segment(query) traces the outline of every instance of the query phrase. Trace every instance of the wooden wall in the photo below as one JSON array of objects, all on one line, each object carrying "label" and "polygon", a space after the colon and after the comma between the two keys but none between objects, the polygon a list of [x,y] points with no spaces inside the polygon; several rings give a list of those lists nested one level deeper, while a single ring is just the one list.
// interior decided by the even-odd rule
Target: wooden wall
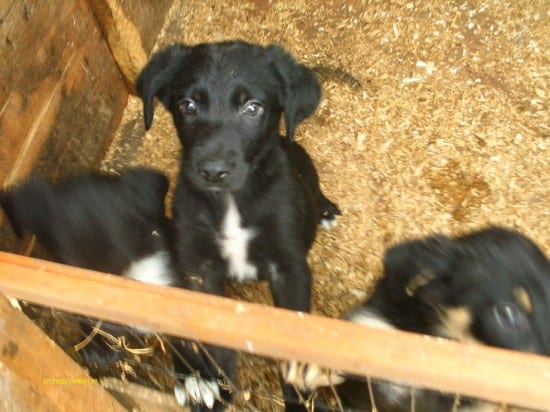
[{"label": "wooden wall", "polygon": [[80,367],[21,312],[10,305],[4,296],[0,295],[0,318],[2,322],[0,330],[0,387],[4,388],[0,402],[0,411],[82,411],[89,410],[92,404],[94,410],[121,412],[128,411],[104,390],[97,380],[90,377],[84,368]]},{"label": "wooden wall", "polygon": [[[16,184],[35,172],[52,179],[79,170],[98,167],[120,122],[136,75],[146,62],[172,0],[59,0],[37,1],[0,0],[0,188]],[[66,377],[87,380],[89,375],[78,366],[21,313],[14,309],[0,295],[0,317],[2,321],[0,337],[0,386],[9,388],[8,397],[0,401],[0,410],[83,410],[91,404],[100,410],[119,411],[125,410],[97,384],[77,385],[42,381],[46,378]],[[16,239],[0,211],[0,250],[22,252],[32,250],[27,240]]]},{"label": "wooden wall", "polygon": [[139,72],[146,62],[149,54],[155,43],[159,31],[163,24],[165,16],[174,0],[157,0],[153,1],[135,0],[88,0],[95,14],[123,76],[130,90],[134,91],[134,82]]},{"label": "wooden wall", "polygon": [[56,176],[63,170],[96,165],[103,154],[110,136],[118,124],[127,99],[127,91],[110,51],[103,38],[90,7],[85,0],[63,0],[44,2],[25,2],[1,0],[2,22],[0,26],[0,37],[6,42],[1,50],[0,97],[0,134],[2,141],[0,148],[0,181],[5,184],[12,184],[28,175],[35,166],[44,174]]},{"label": "wooden wall", "polygon": [[[18,182],[34,172],[52,178],[81,169],[97,167],[104,155],[119,124],[137,73],[145,63],[172,0],[148,1],[140,0],[69,0],[33,1],[0,0],[0,110],[0,186],[7,186]],[[5,217],[0,212],[0,250],[19,251],[22,246],[13,238],[10,228],[3,224]]]}]

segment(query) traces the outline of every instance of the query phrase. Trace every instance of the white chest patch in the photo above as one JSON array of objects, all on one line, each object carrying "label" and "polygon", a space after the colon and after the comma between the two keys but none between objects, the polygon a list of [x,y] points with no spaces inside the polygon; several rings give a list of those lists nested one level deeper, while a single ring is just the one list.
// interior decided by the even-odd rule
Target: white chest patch
[{"label": "white chest patch", "polygon": [[[168,286],[172,285],[173,274],[169,262],[169,253],[164,251],[160,251],[140,259],[131,263],[131,264],[122,274],[122,276],[142,282],[151,284]],[[150,329],[142,327],[136,325],[135,328],[142,333],[148,334],[153,332]]]},{"label": "white chest patch", "polygon": [[241,218],[234,200],[232,196],[227,196],[227,209],[221,227],[221,237],[219,242],[222,256],[228,261],[229,271],[230,276],[240,282],[257,279],[257,268],[248,261],[248,246],[250,241],[254,236],[254,230],[241,227]]},{"label": "white chest patch", "polygon": [[160,251],[156,253],[145,257],[132,263],[123,273],[122,276],[146,283],[158,285],[171,285],[173,276],[169,264],[169,252]]}]

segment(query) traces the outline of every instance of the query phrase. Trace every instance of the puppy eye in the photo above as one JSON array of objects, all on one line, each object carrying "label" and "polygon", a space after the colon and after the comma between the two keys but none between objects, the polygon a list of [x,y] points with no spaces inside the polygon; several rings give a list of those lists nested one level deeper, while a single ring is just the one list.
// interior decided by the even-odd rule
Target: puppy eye
[{"label": "puppy eye", "polygon": [[189,115],[193,115],[197,113],[198,109],[196,102],[191,99],[187,98],[186,97],[179,105],[179,110],[184,114]]},{"label": "puppy eye", "polygon": [[249,101],[244,104],[242,111],[242,114],[247,115],[245,116],[255,117],[260,115],[264,113],[264,109],[261,103],[257,101]]},{"label": "puppy eye", "polygon": [[520,308],[515,305],[509,304],[501,304],[493,306],[492,310],[497,322],[504,330],[509,331],[516,331],[527,330],[529,327],[529,321],[527,317],[524,312],[520,310]]}]

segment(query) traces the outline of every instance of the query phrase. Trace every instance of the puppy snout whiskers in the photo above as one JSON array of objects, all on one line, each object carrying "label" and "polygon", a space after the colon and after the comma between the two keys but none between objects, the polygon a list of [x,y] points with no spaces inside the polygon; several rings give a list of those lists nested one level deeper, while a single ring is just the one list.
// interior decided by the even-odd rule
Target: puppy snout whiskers
[{"label": "puppy snout whiskers", "polygon": [[226,179],[230,175],[233,168],[231,164],[227,161],[222,159],[216,160],[208,160],[202,161],[199,165],[199,172],[202,177],[206,180],[213,183],[220,182]]}]

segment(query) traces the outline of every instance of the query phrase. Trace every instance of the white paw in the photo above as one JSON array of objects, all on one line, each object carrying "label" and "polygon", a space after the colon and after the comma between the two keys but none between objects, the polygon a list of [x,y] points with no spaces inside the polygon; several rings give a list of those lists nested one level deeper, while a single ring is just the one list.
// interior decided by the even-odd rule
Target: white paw
[{"label": "white paw", "polygon": [[18,300],[15,298],[8,296],[6,296],[9,302],[12,307],[21,311],[22,311],[22,309],[20,305]]},{"label": "white paw", "polygon": [[184,387],[179,384],[179,381],[175,386],[174,390],[174,394],[176,398],[178,404],[183,407],[187,405],[187,396]]},{"label": "white paw", "polygon": [[321,227],[325,230],[328,231],[333,228],[335,228],[338,224],[338,222],[336,216],[333,216],[333,217],[326,219],[328,218],[321,218],[320,223]]},{"label": "white paw", "polygon": [[342,383],[345,379],[338,374],[314,364],[304,364],[297,361],[291,361],[284,364],[281,366],[283,376],[286,382],[293,385],[298,389],[302,391],[312,391],[320,387],[335,385]]},{"label": "white paw", "polygon": [[194,376],[189,376],[184,379],[183,385],[178,382],[173,390],[177,401],[180,406],[185,406],[189,404],[204,404],[207,408],[212,409],[216,400],[220,397],[218,382],[205,380]]}]

